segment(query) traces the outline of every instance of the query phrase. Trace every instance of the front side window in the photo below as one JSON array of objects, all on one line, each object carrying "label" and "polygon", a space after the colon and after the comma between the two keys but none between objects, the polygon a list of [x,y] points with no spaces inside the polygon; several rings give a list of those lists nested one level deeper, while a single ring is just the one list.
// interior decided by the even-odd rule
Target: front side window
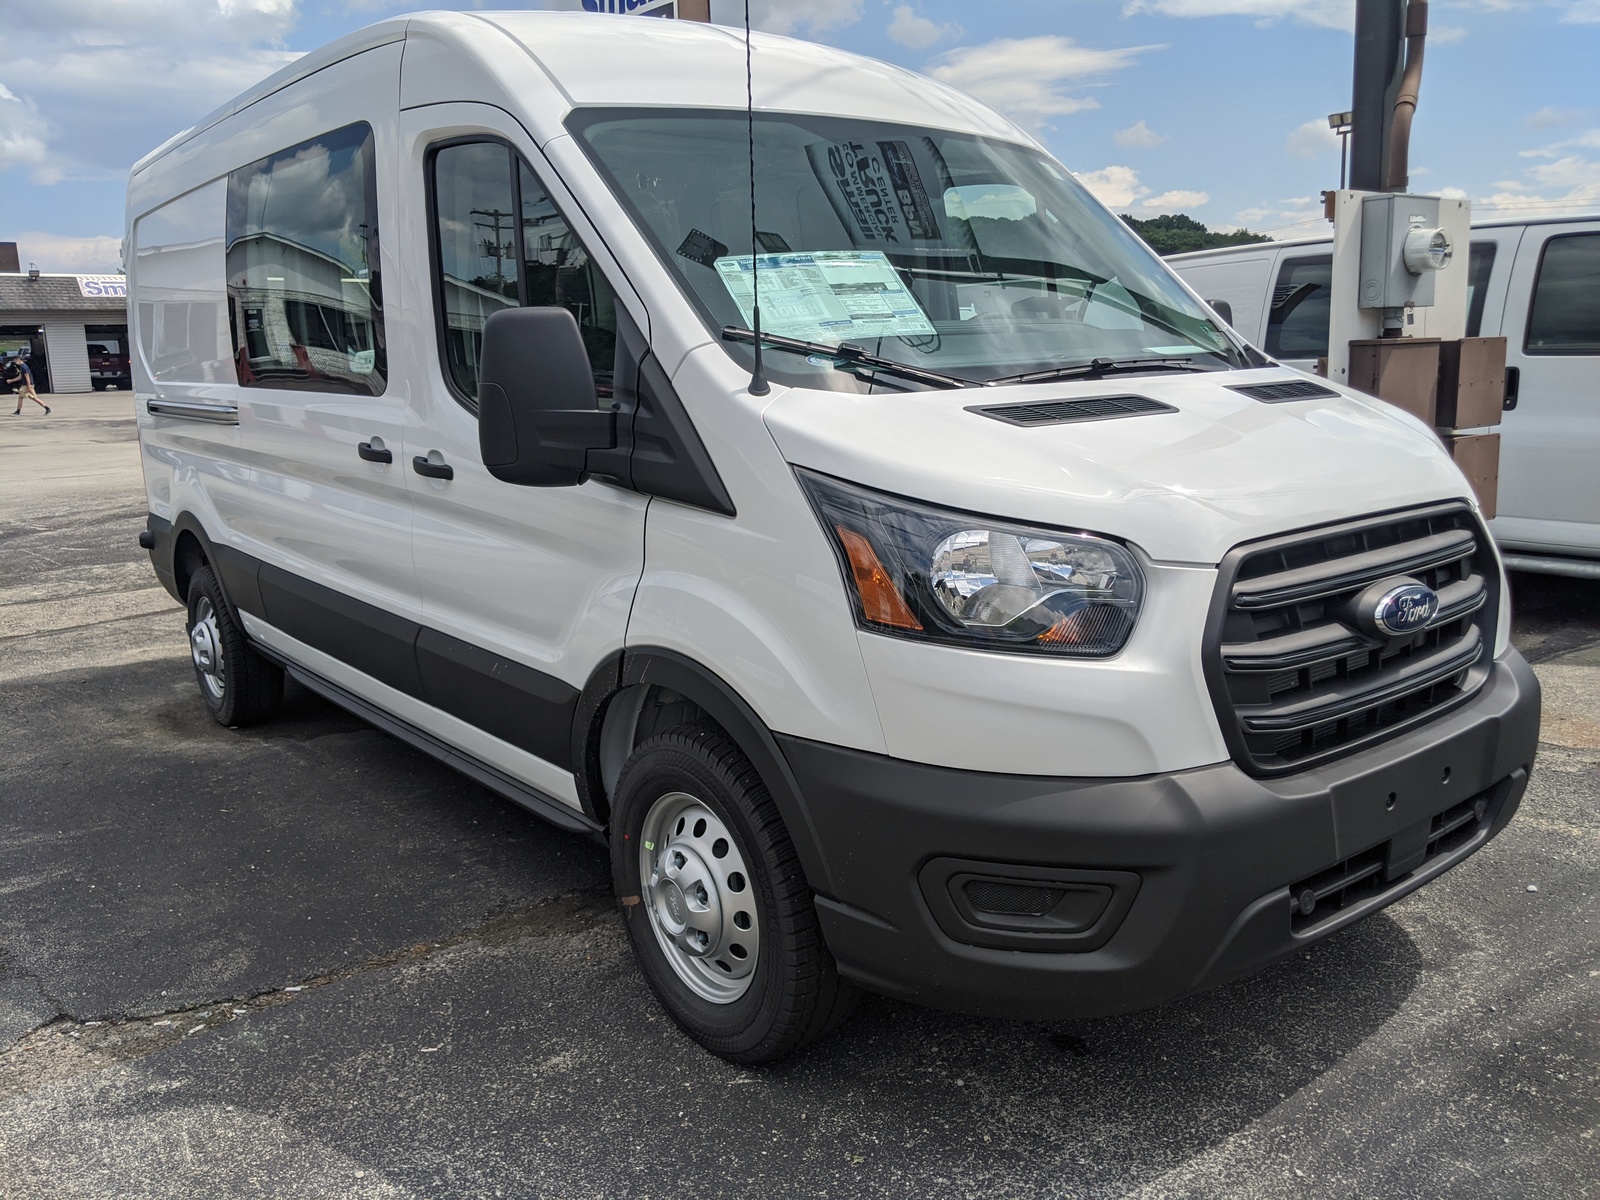
[{"label": "front side window", "polygon": [[483,329],[490,315],[502,308],[522,306],[559,306],[572,311],[590,355],[601,403],[610,401],[616,336],[615,294],[535,176],[506,143],[488,140],[447,143],[433,150],[431,175],[435,230],[436,288],[445,371],[456,393],[470,407],[475,404]]},{"label": "front side window", "polygon": [[376,395],[385,391],[386,359],[383,331],[373,134],[365,123],[348,126],[260,160],[229,174],[226,227],[229,312],[237,373],[241,385]]},{"label": "front side window", "polygon": [[1496,255],[1497,248],[1495,242],[1475,242],[1470,245],[1468,269],[1468,287],[1466,337],[1480,337],[1483,315],[1487,298],[1488,285]]},{"label": "front side window", "polygon": [[1600,354],[1600,234],[1580,234],[1551,237],[1544,247],[1535,283],[1524,352],[1531,355],[1581,355]]},{"label": "front side window", "polygon": [[[1122,222],[1106,213],[1062,167],[1031,148],[944,130],[807,114],[755,115],[757,231],[752,240],[746,120],[742,112],[580,109],[568,120],[573,132],[710,326],[751,327],[758,273],[763,332],[833,348],[848,342],[882,358],[971,382],[1086,365],[1095,360],[1186,359],[1196,370],[1241,365],[1241,351]],[[904,378],[862,377],[837,369],[834,356],[779,351],[766,356],[768,371],[792,385],[854,391],[876,386],[916,386]],[[752,350],[744,342],[723,341],[728,351],[749,366]]]},{"label": "front side window", "polygon": [[1331,254],[1287,259],[1281,265],[1271,300],[1266,337],[1266,352],[1275,358],[1294,360],[1327,357],[1329,343],[1332,261]]}]

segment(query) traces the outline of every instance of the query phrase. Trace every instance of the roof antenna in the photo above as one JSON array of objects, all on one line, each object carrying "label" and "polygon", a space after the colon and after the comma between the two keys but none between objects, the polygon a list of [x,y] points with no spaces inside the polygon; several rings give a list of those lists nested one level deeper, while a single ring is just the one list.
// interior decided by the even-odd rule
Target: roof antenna
[{"label": "roof antenna", "polygon": [[750,3],[744,0],[744,29],[746,60],[747,106],[747,133],[749,164],[752,264],[753,302],[754,365],[748,391],[753,396],[766,396],[770,391],[770,387],[764,375],[759,297],[759,254],[756,208],[755,150],[753,120],[753,82],[751,51]]}]

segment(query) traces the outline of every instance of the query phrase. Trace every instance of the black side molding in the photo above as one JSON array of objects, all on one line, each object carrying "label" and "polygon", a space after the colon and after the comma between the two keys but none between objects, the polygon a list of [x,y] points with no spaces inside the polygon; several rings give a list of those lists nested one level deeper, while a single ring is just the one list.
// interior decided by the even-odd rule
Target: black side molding
[{"label": "black side molding", "polygon": [[426,702],[542,759],[570,770],[572,762],[571,728],[580,692],[560,679],[429,628],[421,627],[415,643],[416,659]]},{"label": "black side molding", "polygon": [[269,564],[259,564],[260,595],[264,603],[263,618],[285,633],[410,696],[425,698],[414,649],[421,625]]},{"label": "black side molding", "polygon": [[191,514],[182,515],[175,526],[151,515],[149,522],[153,565],[167,589],[177,596],[172,564],[174,542],[179,533],[193,532],[219,578],[229,606],[257,616],[291,636],[373,678],[565,770],[574,770],[573,723],[580,692],[556,677],[485,650],[208,539]]}]

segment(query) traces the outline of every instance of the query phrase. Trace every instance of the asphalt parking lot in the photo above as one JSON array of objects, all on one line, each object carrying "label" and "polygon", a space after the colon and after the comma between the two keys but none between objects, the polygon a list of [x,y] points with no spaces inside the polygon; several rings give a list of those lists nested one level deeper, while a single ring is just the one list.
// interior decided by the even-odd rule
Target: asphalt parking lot
[{"label": "asphalt parking lot", "polygon": [[802,1059],[764,1070],[736,1069],[698,1050],[656,1008],[632,963],[611,899],[603,849],[554,829],[307,693],[293,689],[281,721],[246,733],[216,728],[196,696],[179,612],[134,544],[145,510],[127,394],[53,400],[54,416],[0,416],[0,1197],[1383,1197],[1589,1197],[1600,1185],[1600,584],[1516,576],[1517,638],[1545,686],[1544,740],[1524,808],[1502,837],[1437,883],[1297,959],[1217,991],[1134,1016],[1061,1024],[980,1021],[871,998],[833,1039]]}]

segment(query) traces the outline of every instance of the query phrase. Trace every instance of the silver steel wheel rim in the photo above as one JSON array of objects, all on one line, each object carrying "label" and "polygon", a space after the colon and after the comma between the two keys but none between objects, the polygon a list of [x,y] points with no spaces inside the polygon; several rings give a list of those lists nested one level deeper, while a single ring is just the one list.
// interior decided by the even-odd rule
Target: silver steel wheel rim
[{"label": "silver steel wheel rim", "polygon": [[190,631],[191,654],[197,674],[202,686],[213,700],[222,701],[226,691],[226,677],[216,610],[207,597],[201,597],[197,603]]},{"label": "silver steel wheel rim", "polygon": [[699,997],[716,1004],[730,1004],[744,995],[752,983],[760,949],[759,915],[751,874],[735,839],[720,818],[705,804],[687,793],[671,792],[656,800],[645,817],[640,837],[639,862],[643,904],[662,954],[682,981]]}]

